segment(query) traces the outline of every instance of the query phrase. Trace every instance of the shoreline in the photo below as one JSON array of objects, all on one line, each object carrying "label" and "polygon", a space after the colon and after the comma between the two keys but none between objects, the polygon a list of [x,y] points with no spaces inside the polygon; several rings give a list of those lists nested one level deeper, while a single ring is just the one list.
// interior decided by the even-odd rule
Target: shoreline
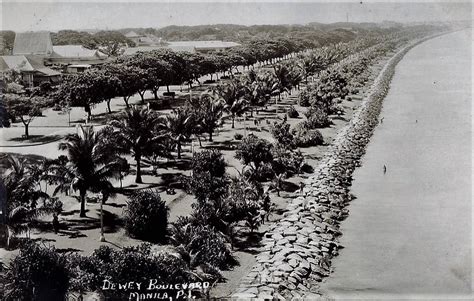
[{"label": "shoreline", "polygon": [[315,170],[314,174],[307,180],[303,195],[293,199],[288,205],[284,218],[270,226],[270,230],[265,235],[263,252],[257,255],[257,263],[249,274],[242,279],[240,287],[232,297],[236,298],[317,298],[321,296],[318,283],[331,274],[331,259],[338,254],[340,246],[337,237],[342,234],[339,230],[339,224],[348,214],[346,207],[352,199],[349,188],[352,182],[352,174],[356,167],[360,166],[360,160],[378,122],[379,115],[397,65],[408,51],[423,42],[451,32],[451,31],[429,36],[412,42],[395,53],[386,63],[370,87],[372,91],[365,99],[354,113],[352,118],[337,134],[330,147]]},{"label": "shoreline", "polygon": [[[351,191],[358,199],[350,205],[350,217],[341,224],[341,231],[345,234],[339,239],[345,248],[339,257],[333,261],[333,272],[321,285],[322,294],[338,300],[349,298],[407,298],[411,296],[426,298],[437,294],[451,298],[466,298],[466,287],[471,271],[469,253],[471,215],[466,213],[471,208],[466,187],[470,187],[470,177],[465,167],[467,149],[462,145],[470,139],[465,136],[467,128],[470,93],[453,92],[453,87],[465,87],[469,79],[469,69],[463,66],[470,61],[467,48],[468,30],[460,33],[453,32],[426,42],[411,50],[398,65],[388,94],[385,98],[381,116],[385,116],[385,121],[375,131],[359,168],[355,171]],[[382,164],[387,164],[388,172],[382,175]],[[448,152],[454,155],[446,156]]]}]

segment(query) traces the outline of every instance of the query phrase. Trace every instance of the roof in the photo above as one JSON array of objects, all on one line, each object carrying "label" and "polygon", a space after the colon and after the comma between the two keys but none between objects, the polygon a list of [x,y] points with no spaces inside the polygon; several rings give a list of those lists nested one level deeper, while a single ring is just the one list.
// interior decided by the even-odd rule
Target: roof
[{"label": "roof", "polygon": [[16,33],[14,43],[13,51],[13,55],[26,55],[30,54],[39,55],[48,55],[52,53],[52,44],[51,40],[50,33],[46,31],[40,31],[38,32],[30,32]]},{"label": "roof", "polygon": [[16,55],[12,56],[1,56],[1,58],[4,63],[7,67],[6,70],[11,69],[19,71],[33,71],[35,70],[26,57],[22,55]]},{"label": "roof", "polygon": [[68,67],[77,68],[88,68],[92,66],[89,64],[74,64],[72,65],[68,65]]},{"label": "roof", "polygon": [[160,42],[158,40],[148,36],[143,36],[145,37],[140,37],[139,39],[139,43],[142,44],[146,44],[150,45],[155,44]]},{"label": "roof", "polygon": [[128,32],[126,35],[125,33],[125,37],[130,38],[135,38],[142,37],[142,35],[140,35],[133,31]]},{"label": "roof", "polygon": [[40,59],[31,56],[17,55],[11,56],[1,56],[1,64],[2,70],[7,70],[11,69],[19,71],[28,72],[39,72],[47,76],[54,76],[62,74],[59,72],[44,66]]},{"label": "roof", "polygon": [[124,54],[125,55],[132,55],[138,52],[146,52],[155,50],[164,48],[161,46],[139,46],[137,47],[130,47],[125,49]]},{"label": "roof", "polygon": [[167,46],[166,48],[173,50],[172,51],[180,52],[184,52],[195,53],[196,52],[196,48],[193,46]]},{"label": "roof", "polygon": [[58,57],[76,58],[85,57],[92,57],[96,56],[100,58],[105,58],[108,56],[97,50],[93,50],[89,49],[86,48],[81,45],[62,45],[60,46],[53,46],[53,55],[51,56]]},{"label": "roof", "polygon": [[183,41],[167,42],[169,47],[193,47],[197,50],[218,49],[240,46],[240,44],[233,42],[228,42],[216,40],[214,41]]},{"label": "roof", "polygon": [[61,73],[52,69],[47,67],[42,67],[44,68],[39,68],[35,71],[42,73],[47,76],[56,76],[61,75]]}]

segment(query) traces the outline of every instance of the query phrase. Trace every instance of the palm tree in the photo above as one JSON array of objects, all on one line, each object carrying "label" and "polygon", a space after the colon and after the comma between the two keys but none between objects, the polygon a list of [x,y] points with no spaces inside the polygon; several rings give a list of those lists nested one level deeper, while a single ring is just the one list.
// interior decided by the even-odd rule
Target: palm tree
[{"label": "palm tree", "polygon": [[239,116],[243,114],[248,107],[248,103],[245,98],[245,87],[238,81],[233,81],[227,84],[216,86],[215,92],[220,96],[225,103],[225,110],[231,114],[232,120],[232,128],[235,128],[235,116]]},{"label": "palm tree", "polygon": [[105,130],[95,132],[92,127],[83,127],[81,126],[78,133],[66,136],[66,142],[59,143],[59,149],[67,152],[68,162],[64,165],[59,167],[59,173],[63,178],[60,184],[56,189],[55,194],[59,191],[66,191],[70,189],[79,190],[80,202],[81,202],[80,217],[85,217],[85,205],[87,192],[89,191],[97,193],[109,190],[112,185],[108,180],[112,178],[119,178],[122,164],[115,150],[115,146],[109,143],[103,143],[107,140],[105,136]]},{"label": "palm tree", "polygon": [[[50,199],[49,195],[42,191],[39,183],[40,179],[39,175],[36,171],[36,166],[26,162],[26,159],[20,159],[14,156],[8,155],[7,160],[8,167],[1,176],[8,197],[6,207],[6,224],[8,232],[7,244],[9,247],[11,237],[24,232],[28,232],[30,223],[38,217],[42,215],[51,213],[55,207],[55,200],[47,203],[46,200]],[[38,206],[38,199],[44,199],[43,206]]]},{"label": "palm tree", "polygon": [[264,73],[263,73],[258,77],[257,86],[256,88],[258,92],[257,92],[260,97],[264,98],[266,103],[270,100],[272,95],[273,96],[279,94],[280,90],[279,89],[279,84],[275,77],[270,73],[266,72]]},{"label": "palm tree", "polygon": [[296,68],[291,68],[288,77],[289,86],[290,90],[290,95],[291,93],[291,89],[296,88],[300,89],[299,88],[299,86],[302,80],[302,76],[300,71]]},{"label": "palm tree", "polygon": [[280,196],[280,191],[282,190],[283,186],[284,179],[286,178],[286,173],[284,172],[282,173],[278,173],[280,174],[275,173],[272,182],[271,186],[277,191],[277,196]]},{"label": "palm tree", "polygon": [[219,96],[214,93],[204,93],[200,96],[199,105],[199,112],[201,124],[203,131],[209,133],[209,141],[212,142],[213,138],[212,136],[215,129],[219,127],[222,123],[222,117],[225,106]]},{"label": "palm tree", "polygon": [[311,75],[315,73],[316,69],[316,64],[312,55],[307,55],[309,56],[302,56],[298,61],[297,65],[298,67],[301,71],[303,77],[304,77],[306,85],[308,83],[308,79],[309,75]]},{"label": "palm tree", "polygon": [[183,142],[189,138],[191,130],[190,130],[192,118],[187,110],[179,109],[175,109],[169,114],[165,118],[164,124],[165,126],[165,130],[173,141],[176,143],[177,149],[177,155],[178,159],[181,159],[181,146],[182,142]]},{"label": "palm tree", "polygon": [[279,93],[278,94],[278,99],[280,102],[281,93],[282,93],[289,90],[290,86],[289,79],[289,69],[284,65],[279,64],[274,66],[274,73],[273,73],[276,79],[277,80]]},{"label": "palm tree", "polygon": [[127,110],[110,122],[110,125],[115,128],[115,132],[116,146],[120,148],[123,152],[131,152],[136,162],[136,183],[142,183],[141,172],[141,158],[151,153],[153,148],[153,144],[158,143],[162,139],[163,135],[158,129],[163,128],[163,122],[156,113],[147,108],[139,108],[135,106]]}]

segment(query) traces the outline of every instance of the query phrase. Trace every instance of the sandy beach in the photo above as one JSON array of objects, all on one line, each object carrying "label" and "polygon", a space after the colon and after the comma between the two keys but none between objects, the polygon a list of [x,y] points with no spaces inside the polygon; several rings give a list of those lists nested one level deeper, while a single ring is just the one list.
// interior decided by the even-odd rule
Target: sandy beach
[{"label": "sandy beach", "polygon": [[[375,131],[362,162],[362,167],[356,170],[351,191],[358,198],[349,205],[349,217],[342,224],[341,244],[345,247],[333,261],[334,272],[322,285],[321,290],[328,296],[338,299],[363,299],[396,298],[404,299],[437,298],[472,298],[472,270],[471,249],[472,245],[471,150],[471,46],[471,32],[466,30],[435,38],[423,43],[412,49],[398,65],[380,117],[384,119]],[[385,164],[388,172],[382,172]]]}]

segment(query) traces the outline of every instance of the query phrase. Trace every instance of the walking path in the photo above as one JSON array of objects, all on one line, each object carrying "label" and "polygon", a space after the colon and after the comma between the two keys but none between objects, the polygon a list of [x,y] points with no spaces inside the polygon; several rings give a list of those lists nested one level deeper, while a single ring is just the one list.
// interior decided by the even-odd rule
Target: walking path
[{"label": "walking path", "polygon": [[349,206],[349,217],[342,223],[340,243],[345,247],[333,261],[334,273],[320,286],[324,293],[336,299],[403,298],[434,298],[439,299],[458,298],[472,298],[472,244],[471,109],[472,98],[471,91],[471,31],[465,30],[430,40],[412,49],[398,65],[389,93],[386,98],[381,116],[384,120],[375,131],[362,162],[362,167],[355,171],[352,192],[357,198]]}]

